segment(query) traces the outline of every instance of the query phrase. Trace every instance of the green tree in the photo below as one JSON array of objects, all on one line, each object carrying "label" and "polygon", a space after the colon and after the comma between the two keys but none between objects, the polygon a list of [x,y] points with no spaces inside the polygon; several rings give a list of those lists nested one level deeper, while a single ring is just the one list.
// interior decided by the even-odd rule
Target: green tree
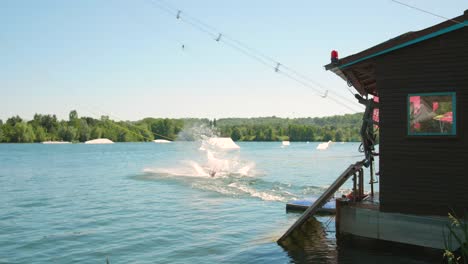
[{"label": "green tree", "polygon": [[265,141],[265,136],[264,132],[261,129],[257,129],[255,132],[255,141]]},{"label": "green tree", "polygon": [[[58,121],[55,115],[34,114],[34,119],[26,123],[18,116],[11,117],[2,125],[0,121],[0,142],[6,142],[29,141],[32,137],[36,141],[66,139],[74,141],[85,141],[91,139],[105,137],[115,141],[147,141],[155,138],[175,138],[184,128],[197,127],[204,125],[209,128],[210,120],[193,118],[175,119],[164,118],[166,119],[147,118],[134,122],[117,122],[106,116],[96,119],[89,117],[79,117],[75,109],[69,112],[69,121]],[[237,118],[215,119],[211,120],[212,125],[221,136],[230,136],[233,140],[256,141],[284,140],[297,141],[311,141],[328,140],[343,141],[347,140],[360,141],[359,130],[362,120],[362,114],[352,114],[354,115],[335,116],[319,118],[298,118],[294,119],[273,117],[249,118]],[[198,137],[184,133],[184,140],[194,140]],[[27,134],[30,129],[34,131],[33,136]],[[22,125],[15,127],[19,123],[27,124],[26,128]]]},{"label": "green tree", "polygon": [[23,121],[23,119],[17,115],[17,116],[12,117],[8,119],[7,118],[6,125],[9,125],[13,127],[18,123],[22,123]]},{"label": "green tree", "polygon": [[132,141],[133,137],[132,137],[131,133],[128,132],[130,131],[120,130],[117,137],[117,141],[120,142]]},{"label": "green tree", "polygon": [[272,141],[276,140],[276,135],[274,131],[274,130],[270,127],[266,129],[265,140],[268,141]]},{"label": "green tree", "polygon": [[80,120],[78,116],[78,114],[76,110],[71,110],[69,114],[69,120],[68,124],[73,127],[79,129],[79,128],[81,124]]},{"label": "green tree", "polygon": [[71,112],[70,110],[69,117],[69,121],[72,122],[78,119],[78,114],[76,110],[72,110]]},{"label": "green tree", "polygon": [[59,129],[58,134],[59,138],[64,141],[70,141],[68,142],[74,141],[75,138],[77,134],[77,129],[73,127],[69,126],[61,126]]},{"label": "green tree", "polygon": [[331,132],[330,131],[326,131],[323,136],[323,141],[328,141],[333,140],[333,136]]},{"label": "green tree", "polygon": [[90,127],[94,127],[98,125],[100,122],[100,120],[89,117],[82,117],[81,119],[85,121],[86,121],[86,122]]},{"label": "green tree", "polygon": [[59,125],[58,121],[55,115],[43,115],[35,113],[33,120],[32,119],[31,123],[35,129],[36,128],[40,126],[44,128],[50,139],[58,139],[57,132]]},{"label": "green tree", "polygon": [[151,131],[156,137],[161,138],[161,136],[171,138],[175,138],[178,131],[177,131],[175,123],[171,120],[166,118],[167,119],[159,119],[154,122],[150,125],[150,129]]},{"label": "green tree", "polygon": [[15,124],[10,135],[10,142],[25,143],[29,143],[34,142],[35,136],[31,126],[26,123],[22,122],[20,122]]},{"label": "green tree", "polygon": [[78,130],[78,141],[83,142],[87,141],[90,139],[91,135],[91,129],[88,125],[86,119],[80,119],[78,123],[79,123]]},{"label": "green tree", "polygon": [[152,133],[148,127],[147,125],[143,124],[136,126],[135,127],[141,136],[139,141],[150,141],[154,139],[154,137]]},{"label": "green tree", "polygon": [[3,123],[1,119],[0,122],[0,143],[3,142],[4,142],[3,129]]},{"label": "green tree", "polygon": [[241,139],[242,135],[239,128],[235,127],[232,130],[232,132],[230,136],[231,137],[233,141],[237,141]]},{"label": "green tree", "polygon": [[103,128],[95,126],[97,127],[92,128],[91,132],[91,136],[90,139],[94,139],[101,138],[102,136],[102,129]]},{"label": "green tree", "polygon": [[315,139],[315,134],[314,129],[315,131],[314,127],[308,126],[307,125],[305,133],[305,137],[304,140],[307,141],[314,141]]},{"label": "green tree", "polygon": [[42,142],[47,140],[47,136],[46,132],[44,128],[40,126],[36,126],[38,127],[33,128],[35,136],[35,142]]},{"label": "green tree", "polygon": [[341,142],[344,141],[343,138],[343,134],[341,130],[337,130],[335,133],[335,138],[334,136],[335,140],[333,141],[337,142]]}]

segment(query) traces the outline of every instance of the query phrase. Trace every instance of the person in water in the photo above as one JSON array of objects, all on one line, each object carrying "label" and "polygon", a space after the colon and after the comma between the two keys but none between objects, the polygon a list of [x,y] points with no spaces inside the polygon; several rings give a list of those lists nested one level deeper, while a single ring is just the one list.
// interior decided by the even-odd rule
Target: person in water
[{"label": "person in water", "polygon": [[209,172],[209,174],[212,178],[213,177],[216,175],[216,171],[213,170]]}]

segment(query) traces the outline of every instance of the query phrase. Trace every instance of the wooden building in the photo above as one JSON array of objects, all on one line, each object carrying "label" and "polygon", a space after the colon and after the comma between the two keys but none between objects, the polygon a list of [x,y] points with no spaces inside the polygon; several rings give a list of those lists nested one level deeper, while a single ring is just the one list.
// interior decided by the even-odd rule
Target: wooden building
[{"label": "wooden building", "polygon": [[460,16],[420,31],[409,32],[353,55],[340,59],[332,59],[333,62],[325,66],[327,70],[333,71],[356,89],[365,98],[378,97],[380,152],[379,164],[380,170],[380,212],[387,212],[420,215],[435,215],[446,216],[451,210],[462,216],[468,208],[468,10]]},{"label": "wooden building", "polygon": [[[285,233],[277,242],[286,248],[307,237],[302,231],[309,220],[333,195],[348,178],[354,179],[352,195],[336,200],[336,234],[338,238],[361,238],[439,250],[447,247],[444,242],[449,231],[447,227],[450,223],[447,214],[453,212],[462,217],[468,210],[468,10],[460,16],[420,31],[409,32],[353,55],[339,59],[337,51],[332,51],[330,63],[324,67],[335,73],[357,90],[356,99],[366,106],[361,129],[362,143],[365,159],[349,166]],[[379,137],[379,194],[373,194],[373,162],[376,155],[374,146],[377,133]],[[371,183],[371,196],[364,195],[364,167],[368,167]],[[459,248],[460,244],[454,243],[448,247],[452,250]]]}]

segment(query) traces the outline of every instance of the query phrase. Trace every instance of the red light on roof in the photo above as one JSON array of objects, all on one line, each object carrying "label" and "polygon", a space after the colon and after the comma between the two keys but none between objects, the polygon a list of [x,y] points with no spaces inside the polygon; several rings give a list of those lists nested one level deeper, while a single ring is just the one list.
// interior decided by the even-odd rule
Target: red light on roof
[{"label": "red light on roof", "polygon": [[331,54],[331,58],[334,59],[338,59],[338,52],[336,50],[332,50]]},{"label": "red light on roof", "polygon": [[336,50],[332,50],[331,53],[331,62],[335,63],[338,62],[338,52]]}]

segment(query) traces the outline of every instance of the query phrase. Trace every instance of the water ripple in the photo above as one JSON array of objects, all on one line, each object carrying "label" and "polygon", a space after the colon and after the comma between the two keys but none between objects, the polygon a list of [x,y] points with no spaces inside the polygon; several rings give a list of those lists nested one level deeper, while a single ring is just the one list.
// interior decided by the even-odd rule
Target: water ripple
[{"label": "water ripple", "polygon": [[[1,145],[0,158],[0,263],[105,263],[107,256],[111,263],[281,263],[315,261],[326,263],[353,263],[355,251],[340,251],[332,238],[317,235],[302,248],[282,249],[274,242],[297,218],[298,214],[285,214],[284,201],[320,194],[353,158],[334,158],[354,155],[357,144],[336,145],[327,152],[316,152],[312,144],[296,143],[282,150],[278,143],[240,143],[241,149],[233,163],[217,163],[224,172],[211,177],[180,177],[168,174],[141,172],[146,168],[175,168],[180,160],[191,160],[204,164],[199,156],[203,155],[196,143],[177,142],[165,145],[151,143],[131,144],[114,144],[110,146],[91,146],[77,143],[59,147],[36,144]],[[381,252],[377,258],[365,251],[358,254],[370,264],[390,259]],[[390,260],[417,264],[412,257],[392,256]],[[248,170],[240,170],[253,164]],[[317,219],[323,223],[329,219]]]}]

